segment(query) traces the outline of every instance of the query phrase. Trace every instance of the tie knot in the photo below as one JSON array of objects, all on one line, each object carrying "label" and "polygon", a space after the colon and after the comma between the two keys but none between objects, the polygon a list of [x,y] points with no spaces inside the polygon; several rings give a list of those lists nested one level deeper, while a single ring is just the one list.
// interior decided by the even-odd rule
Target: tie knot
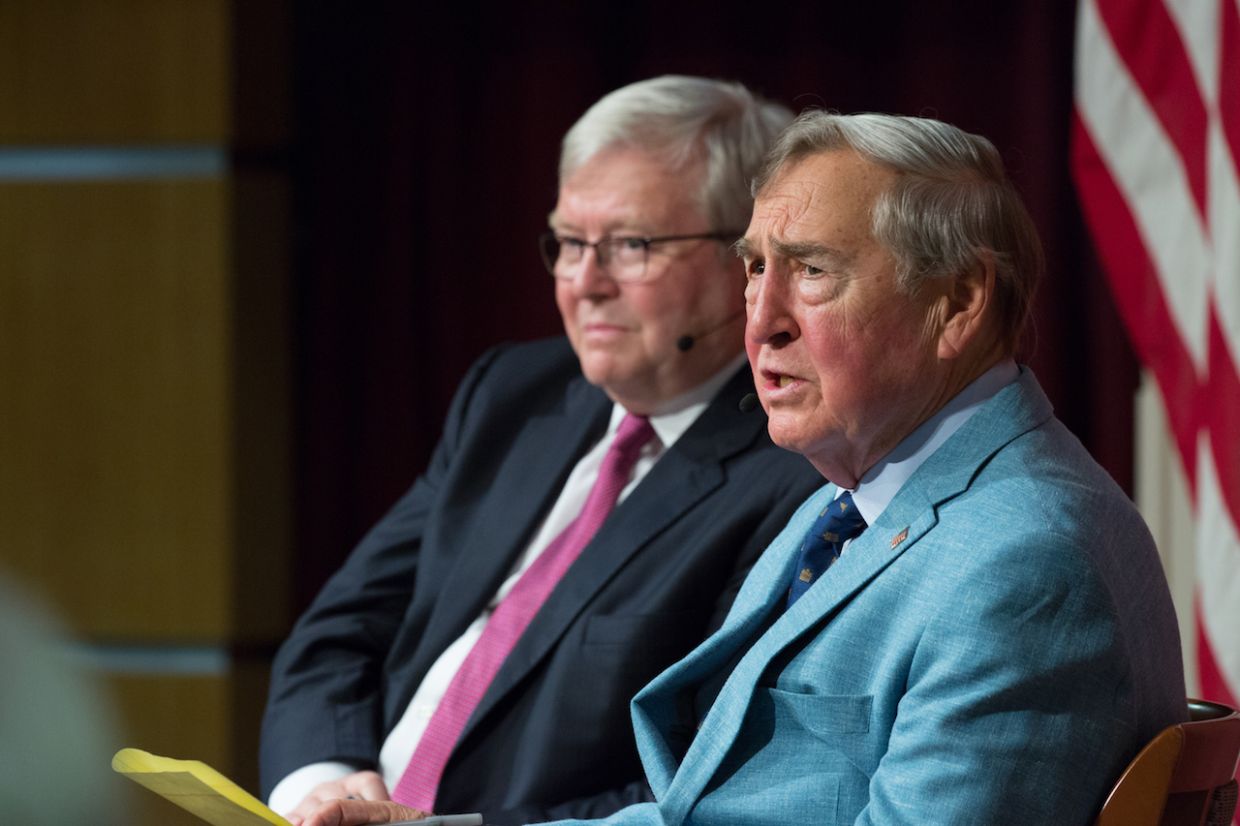
[{"label": "tie knot", "polygon": [[627,454],[637,451],[655,435],[648,418],[628,413],[623,418],[618,428],[610,448],[612,452]]},{"label": "tie knot", "polygon": [[834,527],[841,541],[853,538],[865,529],[867,523],[855,505],[850,492],[845,492],[828,506],[823,515],[830,526]]},{"label": "tie knot", "polygon": [[802,542],[797,571],[789,590],[787,603],[790,607],[839,558],[845,542],[858,536],[867,526],[849,492],[845,492],[822,510]]}]

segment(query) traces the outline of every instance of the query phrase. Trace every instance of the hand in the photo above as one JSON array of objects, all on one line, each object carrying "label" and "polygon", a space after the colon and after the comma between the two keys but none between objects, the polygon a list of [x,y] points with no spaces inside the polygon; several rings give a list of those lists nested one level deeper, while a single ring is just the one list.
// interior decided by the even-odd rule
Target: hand
[{"label": "hand", "polygon": [[431,813],[412,809],[390,801],[379,801],[355,799],[335,799],[318,806],[299,826],[361,826],[365,824],[382,824],[426,817]]},{"label": "hand", "polygon": [[[306,797],[290,812],[284,816],[294,826],[303,826],[307,818],[326,803],[337,800],[355,798],[361,801],[389,801],[389,794],[379,773],[372,771],[360,771],[334,781],[322,783],[314,787]],[[357,821],[364,824],[368,821]]]}]

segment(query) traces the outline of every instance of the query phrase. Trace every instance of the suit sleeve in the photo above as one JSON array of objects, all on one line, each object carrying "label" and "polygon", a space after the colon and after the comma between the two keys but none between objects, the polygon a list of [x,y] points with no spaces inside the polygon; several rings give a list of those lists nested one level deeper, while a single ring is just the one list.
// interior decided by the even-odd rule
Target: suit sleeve
[{"label": "suit sleeve", "polygon": [[1016,543],[992,557],[992,565],[963,572],[929,623],[912,657],[906,691],[900,699],[887,750],[870,782],[870,801],[855,822],[866,826],[899,824],[1092,823],[1106,785],[1122,768],[1117,744],[1135,744],[1126,645],[1108,588],[1087,557],[1065,543]]},{"label": "suit sleeve", "polygon": [[483,356],[469,371],[452,402],[442,435],[426,471],[355,548],[341,569],[333,575],[296,625],[273,662],[268,702],[263,721],[260,754],[262,796],[266,797],[277,782],[296,769],[318,761],[340,761],[373,768],[383,739],[380,682],[384,661],[409,605],[416,578],[420,545],[426,521],[442,483],[451,468],[461,435],[467,424],[471,398],[500,352],[499,348]]}]

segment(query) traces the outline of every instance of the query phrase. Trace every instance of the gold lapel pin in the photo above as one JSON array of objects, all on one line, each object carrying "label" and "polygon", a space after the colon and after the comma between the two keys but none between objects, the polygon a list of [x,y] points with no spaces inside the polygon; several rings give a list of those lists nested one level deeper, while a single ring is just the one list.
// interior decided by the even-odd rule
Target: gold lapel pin
[{"label": "gold lapel pin", "polygon": [[899,533],[892,537],[890,543],[890,547],[893,549],[907,539],[910,530],[906,527]]}]

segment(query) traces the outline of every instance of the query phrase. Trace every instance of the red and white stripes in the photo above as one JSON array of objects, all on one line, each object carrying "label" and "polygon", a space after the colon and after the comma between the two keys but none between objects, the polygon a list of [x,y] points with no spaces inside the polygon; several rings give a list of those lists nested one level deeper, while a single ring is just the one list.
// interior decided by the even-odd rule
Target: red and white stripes
[{"label": "red and white stripes", "polygon": [[1072,127],[1074,177],[1094,241],[1134,347],[1161,389],[1172,434],[1190,484],[1197,528],[1198,664],[1202,696],[1234,704],[1240,693],[1240,103],[1240,0],[1079,0],[1076,47],[1076,105]]}]

